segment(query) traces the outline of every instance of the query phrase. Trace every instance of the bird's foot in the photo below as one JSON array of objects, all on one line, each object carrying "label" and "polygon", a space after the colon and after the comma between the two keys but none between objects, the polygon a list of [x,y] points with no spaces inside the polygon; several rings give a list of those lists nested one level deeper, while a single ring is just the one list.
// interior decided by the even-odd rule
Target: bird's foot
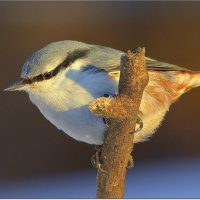
[{"label": "bird's foot", "polygon": [[108,127],[110,126],[111,122],[112,121],[108,118],[102,118],[104,124]]},{"label": "bird's foot", "polygon": [[[141,118],[139,117],[138,117],[136,122],[136,126],[134,131],[130,133],[136,133],[142,130],[143,126],[143,122]],[[137,128],[136,129],[136,127],[137,127]]]},{"label": "bird's foot", "polygon": [[96,152],[91,158],[91,163],[94,168],[98,168],[101,164],[100,160],[101,154],[102,146],[99,146],[95,145],[95,148]]},{"label": "bird's foot", "polygon": [[[91,162],[93,167],[105,173],[107,173],[106,171],[102,169],[101,153],[102,151],[102,145],[96,145],[95,148],[96,152],[91,158]],[[127,165],[127,169],[133,168],[134,166],[134,161],[132,155],[130,155],[129,158]]]},{"label": "bird's foot", "polygon": [[94,168],[96,168],[101,171],[105,173],[108,173],[106,171],[102,169],[102,163],[101,158],[102,146],[98,145],[98,147],[96,144],[95,148],[96,152],[91,158],[91,162]]},{"label": "bird's foot", "polygon": [[104,97],[108,98],[112,98],[116,96],[118,94],[104,94]]},{"label": "bird's foot", "polygon": [[129,169],[134,167],[134,161],[132,155],[130,155],[129,158],[127,165],[127,169]]}]

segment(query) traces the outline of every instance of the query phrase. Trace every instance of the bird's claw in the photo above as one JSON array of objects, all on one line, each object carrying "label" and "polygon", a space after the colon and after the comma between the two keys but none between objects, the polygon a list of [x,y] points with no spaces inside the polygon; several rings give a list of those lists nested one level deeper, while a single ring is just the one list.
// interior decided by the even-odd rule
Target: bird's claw
[{"label": "bird's claw", "polygon": [[101,165],[101,164],[98,159],[97,157],[99,157],[99,155],[97,155],[97,151],[91,158],[91,162],[93,167],[98,169]]},{"label": "bird's claw", "polygon": [[134,167],[134,161],[132,155],[130,155],[129,158],[127,165],[127,169],[129,169]]},{"label": "bird's claw", "polygon": [[[106,171],[102,169],[102,165],[101,156],[102,146],[98,145],[100,146],[96,145],[95,148],[95,150],[97,150],[95,154],[91,157],[91,162],[93,167],[105,173],[107,173]],[[130,155],[129,158],[127,165],[127,169],[133,168],[134,167],[134,163],[132,155]]]},{"label": "bird's claw", "polygon": [[116,96],[118,94],[104,94],[104,97],[112,99],[110,98],[112,98]]},{"label": "bird's claw", "polygon": [[96,145],[95,148],[96,152],[91,158],[91,162],[93,166],[93,167],[99,169],[100,168],[102,164],[100,160],[101,158],[101,156],[102,146],[100,146]]},{"label": "bird's claw", "polygon": [[101,156],[102,146],[95,146],[96,151],[97,150],[95,154],[91,157],[91,162],[94,168],[96,168],[101,171],[105,173],[108,173],[106,171],[102,169],[102,165]]},{"label": "bird's claw", "polygon": [[102,118],[103,121],[106,126],[109,127],[111,123],[111,120],[108,118]]},{"label": "bird's claw", "polygon": [[136,122],[137,123],[135,124],[140,126],[132,132],[130,133],[136,133],[142,130],[143,126],[143,122],[141,118],[139,117],[138,117]]}]

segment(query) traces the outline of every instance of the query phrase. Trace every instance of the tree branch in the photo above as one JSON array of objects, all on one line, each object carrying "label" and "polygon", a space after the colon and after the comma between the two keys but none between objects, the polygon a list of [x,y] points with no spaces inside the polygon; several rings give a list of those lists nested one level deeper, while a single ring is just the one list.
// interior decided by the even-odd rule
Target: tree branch
[{"label": "tree branch", "polygon": [[128,51],[126,55],[121,58],[121,67],[119,85],[119,92],[117,96],[111,99],[103,97],[96,99],[90,104],[89,109],[97,116],[111,119],[111,123],[106,132],[103,146],[100,159],[102,163],[101,167],[98,169],[97,180],[97,198],[122,198],[124,194],[124,186],[126,170],[127,165],[130,158],[131,153],[133,149],[133,140],[134,136],[133,131],[135,129],[135,125],[138,118],[138,112],[144,88],[145,88],[148,82],[148,75],[147,71],[145,67],[145,48],[139,48],[134,52]]}]

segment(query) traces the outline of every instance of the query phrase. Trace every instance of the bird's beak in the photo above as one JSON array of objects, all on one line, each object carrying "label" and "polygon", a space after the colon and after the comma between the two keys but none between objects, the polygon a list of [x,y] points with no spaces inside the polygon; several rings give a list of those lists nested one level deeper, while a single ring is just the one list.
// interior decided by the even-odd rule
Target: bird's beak
[{"label": "bird's beak", "polygon": [[23,89],[25,85],[25,84],[22,83],[23,80],[19,79],[21,80],[16,81],[14,84],[9,87],[3,90],[6,91],[16,91],[23,90]]}]

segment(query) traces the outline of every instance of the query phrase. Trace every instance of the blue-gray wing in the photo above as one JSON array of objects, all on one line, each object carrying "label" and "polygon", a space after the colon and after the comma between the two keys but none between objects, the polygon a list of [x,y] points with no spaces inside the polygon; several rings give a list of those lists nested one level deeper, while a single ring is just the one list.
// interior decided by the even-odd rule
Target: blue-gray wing
[{"label": "blue-gray wing", "polygon": [[179,66],[167,63],[158,61],[147,57],[146,59],[146,63],[147,69],[151,70],[162,71],[191,71],[185,68],[179,67]]},{"label": "blue-gray wing", "polygon": [[[171,64],[154,60],[150,58],[146,57],[146,66],[148,70],[161,71],[186,71],[191,72],[191,70]],[[115,66],[111,65],[103,69],[105,70],[109,73],[113,74],[118,73],[120,69],[120,65]]]},{"label": "blue-gray wing", "polygon": [[[120,64],[121,56],[125,55],[125,53],[121,51],[114,49],[106,47],[100,46],[95,45],[95,48],[93,45],[92,58],[93,64],[94,64],[103,70],[104,70],[109,73],[113,74],[114,73],[119,73],[120,69]],[[148,57],[146,57],[146,66],[148,70],[163,71],[190,71],[190,70],[180,67],[179,66],[155,60]]]}]

